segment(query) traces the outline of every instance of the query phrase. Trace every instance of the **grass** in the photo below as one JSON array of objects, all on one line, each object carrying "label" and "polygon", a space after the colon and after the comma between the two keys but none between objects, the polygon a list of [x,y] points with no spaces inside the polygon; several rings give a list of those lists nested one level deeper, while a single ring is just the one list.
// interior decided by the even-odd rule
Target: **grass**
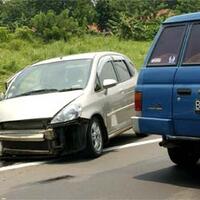
[{"label": "grass", "polygon": [[18,39],[14,39],[0,44],[0,89],[2,92],[4,83],[8,78],[18,71],[26,66],[36,62],[50,58],[79,53],[89,52],[96,51],[116,51],[122,53],[126,55],[131,59],[138,69],[139,69],[143,62],[146,53],[151,42],[141,42],[129,40],[129,41],[120,40],[116,37],[112,36],[91,36],[87,35],[81,38],[72,38],[69,42],[59,41],[55,41],[47,44],[42,42],[38,40],[29,41]]}]

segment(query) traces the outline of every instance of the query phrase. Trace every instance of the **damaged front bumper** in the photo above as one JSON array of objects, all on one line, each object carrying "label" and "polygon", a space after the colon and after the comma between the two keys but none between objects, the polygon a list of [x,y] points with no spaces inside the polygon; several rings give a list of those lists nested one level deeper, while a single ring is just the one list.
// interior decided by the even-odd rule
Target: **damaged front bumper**
[{"label": "damaged front bumper", "polygon": [[66,154],[82,150],[86,147],[86,134],[87,130],[88,120],[82,119],[77,119],[79,120],[72,121],[68,123],[56,125],[57,126],[49,126],[48,128],[44,129],[8,130],[0,130],[0,140],[2,148],[0,153],[1,157],[5,157],[28,156],[26,155],[33,156],[54,156]]}]

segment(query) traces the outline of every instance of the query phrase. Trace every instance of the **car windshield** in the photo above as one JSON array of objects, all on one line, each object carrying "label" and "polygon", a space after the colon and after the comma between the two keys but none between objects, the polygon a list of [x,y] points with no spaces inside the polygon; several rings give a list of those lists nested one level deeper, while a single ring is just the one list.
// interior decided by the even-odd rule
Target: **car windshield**
[{"label": "car windshield", "polygon": [[80,59],[78,60],[62,61],[51,63],[32,66],[27,68],[20,73],[11,84],[6,94],[6,98],[11,98],[19,96],[30,95],[41,93],[56,92],[61,92],[71,90],[84,89],[86,86],[89,78],[92,59]]}]

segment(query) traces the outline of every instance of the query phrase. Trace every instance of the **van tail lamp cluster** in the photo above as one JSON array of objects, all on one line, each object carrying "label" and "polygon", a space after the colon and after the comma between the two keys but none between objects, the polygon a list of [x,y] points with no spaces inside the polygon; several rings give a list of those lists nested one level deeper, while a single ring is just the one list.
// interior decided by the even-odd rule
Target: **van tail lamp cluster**
[{"label": "van tail lamp cluster", "polygon": [[135,92],[135,111],[140,111],[138,112],[142,111],[142,92],[136,91]]}]

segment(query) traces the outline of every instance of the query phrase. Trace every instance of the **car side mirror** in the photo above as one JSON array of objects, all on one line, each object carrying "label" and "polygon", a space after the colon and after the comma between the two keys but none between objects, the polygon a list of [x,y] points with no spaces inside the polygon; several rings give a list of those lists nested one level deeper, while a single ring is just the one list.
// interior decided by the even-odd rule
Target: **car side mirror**
[{"label": "car side mirror", "polygon": [[113,79],[105,79],[103,82],[103,88],[106,89],[113,87],[113,86],[117,85],[117,81]]},{"label": "car side mirror", "polygon": [[5,97],[5,95],[2,91],[0,94],[0,101],[2,101]]}]

